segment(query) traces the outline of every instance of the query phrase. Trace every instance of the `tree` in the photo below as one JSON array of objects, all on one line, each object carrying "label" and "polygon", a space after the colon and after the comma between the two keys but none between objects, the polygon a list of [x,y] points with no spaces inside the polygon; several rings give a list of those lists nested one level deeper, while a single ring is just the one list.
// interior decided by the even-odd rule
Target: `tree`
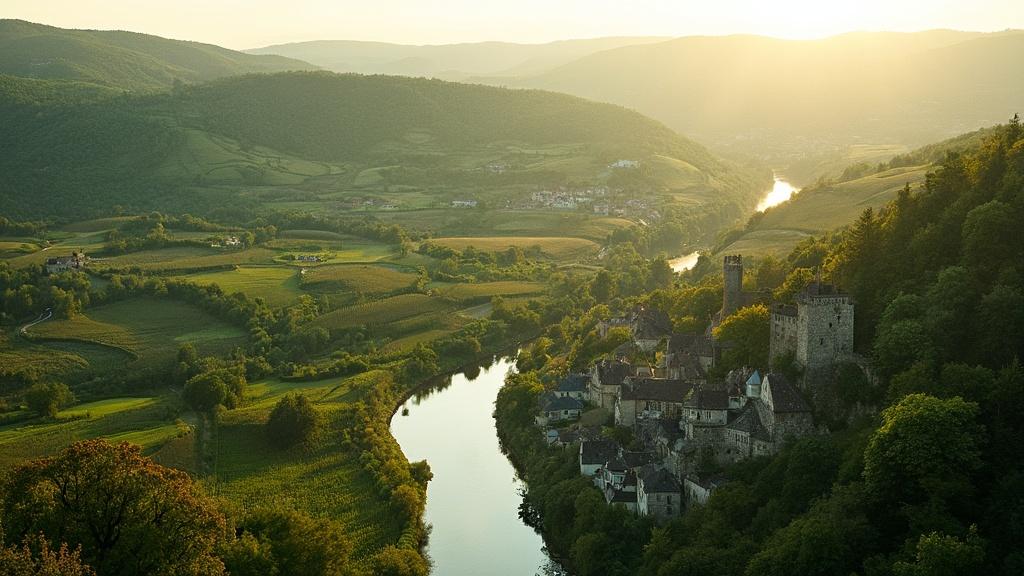
[{"label": "tree", "polygon": [[281,448],[289,448],[293,446],[307,443],[314,437],[318,424],[318,416],[312,405],[304,395],[286,395],[277,404],[272,411],[265,427],[268,438],[271,442]]},{"label": "tree", "polygon": [[714,337],[720,341],[730,343],[731,347],[724,352],[722,364],[725,370],[746,366],[767,369],[770,334],[769,315],[767,307],[762,304],[743,308],[725,319],[714,331]]},{"label": "tree", "polygon": [[225,547],[223,553],[227,570],[234,576],[258,576],[280,574],[304,574],[330,576],[339,576],[347,573],[352,546],[350,541],[337,521],[325,518],[314,518],[296,510],[260,510],[245,517],[239,524],[240,537]]},{"label": "tree", "polygon": [[373,560],[373,573],[377,576],[426,576],[429,572],[429,566],[426,560],[415,550],[388,546],[376,555]]},{"label": "tree", "polygon": [[969,576],[983,572],[985,554],[982,542],[977,533],[976,527],[972,526],[966,538],[962,540],[956,537],[933,532],[919,537],[916,547],[916,556],[914,562],[899,561],[893,565],[894,576]]},{"label": "tree", "polygon": [[193,377],[188,380],[184,389],[184,400],[195,410],[201,412],[210,412],[219,405],[223,405],[228,396],[228,387],[216,372],[207,372]]},{"label": "tree", "polygon": [[0,485],[0,512],[7,534],[18,539],[41,532],[52,545],[60,543],[81,547],[82,559],[100,574],[205,575],[222,573],[223,566],[213,553],[215,543],[225,534],[225,521],[212,500],[204,496],[186,473],[161,466],[142,456],[140,447],[127,443],[114,445],[102,440],[88,440],[73,444],[54,457],[26,463],[13,470]]},{"label": "tree", "polygon": [[970,487],[969,475],[981,465],[979,445],[981,430],[975,420],[979,407],[958,397],[944,400],[922,394],[913,394],[883,411],[883,422],[869,442],[864,455],[865,466],[863,474],[867,491],[870,495],[888,502],[913,502],[926,496],[947,497],[957,494]]},{"label": "tree", "polygon": [[607,303],[614,296],[615,290],[615,283],[611,273],[602,268],[595,276],[591,284],[590,289],[591,294],[598,303]]},{"label": "tree", "polygon": [[80,550],[71,551],[66,544],[62,544],[56,550],[51,548],[47,540],[38,536],[26,539],[20,548],[15,546],[5,547],[0,540],[0,576],[95,576],[93,569],[81,563]]},{"label": "tree", "polygon": [[29,388],[25,393],[25,400],[29,409],[45,417],[55,418],[60,409],[71,404],[75,401],[75,396],[65,384],[59,383],[38,383]]}]

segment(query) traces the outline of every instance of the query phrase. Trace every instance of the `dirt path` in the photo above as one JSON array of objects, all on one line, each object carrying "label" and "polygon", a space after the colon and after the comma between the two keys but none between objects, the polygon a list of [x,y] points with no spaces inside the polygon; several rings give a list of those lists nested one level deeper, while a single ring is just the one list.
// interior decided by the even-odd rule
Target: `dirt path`
[{"label": "dirt path", "polygon": [[21,327],[20,332],[22,335],[26,334],[28,329],[52,317],[52,309],[47,309],[44,313],[40,314],[40,317],[33,321]]}]

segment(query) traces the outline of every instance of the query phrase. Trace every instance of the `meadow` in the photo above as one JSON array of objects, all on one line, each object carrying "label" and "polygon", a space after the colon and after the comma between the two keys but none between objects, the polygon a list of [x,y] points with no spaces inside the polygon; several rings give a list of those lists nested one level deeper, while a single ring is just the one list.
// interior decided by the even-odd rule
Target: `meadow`
[{"label": "meadow", "polygon": [[526,250],[533,248],[539,248],[544,255],[555,260],[571,260],[584,259],[597,253],[599,245],[591,240],[569,237],[506,237],[493,236],[489,237],[460,237],[434,238],[430,240],[431,243],[457,250],[462,251],[471,246],[478,250],[488,252],[498,252],[506,250],[511,247],[517,247]]},{"label": "meadow", "polygon": [[71,319],[53,320],[36,325],[28,332],[32,337],[42,340],[77,341],[102,345],[122,350],[130,354],[136,359],[133,366],[150,366],[168,361],[175,356],[180,344],[193,343],[201,354],[212,355],[224,354],[245,343],[246,336],[243,330],[216,319],[194,306],[179,302],[146,298],[135,298],[93,308]]},{"label": "meadow", "polygon": [[391,267],[378,265],[342,264],[332,264],[308,269],[301,275],[303,287],[309,290],[324,291],[339,290],[355,292],[363,294],[381,294],[409,288],[421,277],[417,274],[399,270]]},{"label": "meadow", "polygon": [[241,292],[251,297],[263,298],[271,307],[287,306],[297,302],[302,295],[306,293],[302,289],[299,271],[292,267],[276,266],[238,266],[232,269],[196,273],[177,277],[202,285],[216,284],[227,293]]},{"label": "meadow", "polygon": [[381,300],[352,306],[333,311],[314,320],[312,324],[332,330],[336,330],[367,325],[373,326],[394,323],[414,317],[446,309],[450,306],[442,300],[422,294],[417,293],[399,295]]}]

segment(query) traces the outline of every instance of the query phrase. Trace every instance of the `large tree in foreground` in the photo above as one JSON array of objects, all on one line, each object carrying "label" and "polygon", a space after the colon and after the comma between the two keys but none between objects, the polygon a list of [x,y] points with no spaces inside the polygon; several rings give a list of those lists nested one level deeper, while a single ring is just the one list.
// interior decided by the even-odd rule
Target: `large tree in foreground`
[{"label": "large tree in foreground", "polygon": [[113,445],[103,440],[89,440],[75,443],[54,457],[29,462],[13,470],[0,485],[0,516],[7,539],[17,542],[30,535],[43,534],[55,549],[65,542],[73,547],[81,546],[82,561],[95,568],[98,574],[205,575],[223,573],[223,565],[213,552],[215,544],[225,533],[225,519],[184,472],[162,467],[143,457],[138,446],[126,443]]}]

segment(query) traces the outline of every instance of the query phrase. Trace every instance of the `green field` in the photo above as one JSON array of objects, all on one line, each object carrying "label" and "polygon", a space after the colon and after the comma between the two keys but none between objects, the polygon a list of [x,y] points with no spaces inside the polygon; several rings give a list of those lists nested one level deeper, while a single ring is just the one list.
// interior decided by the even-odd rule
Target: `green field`
[{"label": "green field", "polygon": [[189,427],[176,421],[183,408],[176,394],[167,394],[159,396],[111,398],[74,406],[59,413],[57,421],[20,423],[0,426],[0,468],[6,468],[26,459],[52,454],[77,440],[100,437],[116,441],[129,441],[141,445],[148,454],[155,454],[165,442],[185,434]]},{"label": "green field", "polygon": [[375,294],[386,293],[411,287],[419,278],[418,274],[400,271],[386,266],[372,265],[343,264],[321,266],[307,270],[302,276],[302,284],[305,288],[319,291],[337,289],[367,294]]},{"label": "green field", "polygon": [[497,281],[492,282],[473,284],[456,284],[438,289],[438,294],[443,297],[461,301],[489,300],[492,296],[512,296],[542,293],[545,289],[545,284],[538,282],[512,281]]},{"label": "green field", "polygon": [[194,306],[174,301],[136,298],[129,300],[89,309],[87,314],[79,315],[72,319],[47,321],[33,327],[29,332],[32,336],[46,340],[77,341],[102,345],[122,350],[136,357],[138,365],[148,365],[169,360],[174,357],[180,344],[193,343],[201,354],[212,355],[223,354],[245,343],[245,331],[217,320]]},{"label": "green field", "polygon": [[[307,511],[317,515],[328,515],[343,522],[356,548],[356,556],[362,556],[396,540],[403,527],[381,507],[372,479],[359,463],[358,455],[342,450],[341,431],[351,404],[362,397],[366,388],[375,385],[378,378],[387,377],[381,372],[373,372],[346,379],[334,379],[305,383],[266,381],[249,385],[246,406],[225,413],[214,436],[213,457],[215,474],[205,480],[213,493],[248,508],[277,504]],[[287,393],[302,393],[310,399],[327,425],[313,447],[307,451],[283,451],[272,448],[263,433],[262,427],[275,403]]]},{"label": "green field", "polygon": [[241,292],[250,297],[262,298],[272,307],[288,306],[298,301],[299,297],[305,293],[302,289],[298,271],[291,267],[273,266],[240,266],[232,270],[217,271],[192,274],[179,277],[200,284],[216,284],[227,293]]},{"label": "green field", "polygon": [[98,268],[121,268],[132,267],[148,271],[163,271],[186,270],[222,267],[247,264],[272,264],[276,253],[265,248],[252,248],[244,250],[217,249],[188,246],[178,246],[153,250],[147,250],[120,255],[95,261],[91,266]]},{"label": "green field", "polygon": [[355,327],[363,325],[375,325],[388,324],[446,309],[448,305],[441,300],[422,294],[404,294],[382,300],[339,309],[314,320],[313,325],[331,329],[341,329]]},{"label": "green field", "polygon": [[917,166],[897,168],[846,182],[803,190],[788,201],[768,210],[752,230],[722,250],[724,252],[755,255],[770,254],[778,256],[786,254],[801,240],[809,235],[816,235],[854,222],[866,208],[878,209],[893,199],[899,190],[909,183],[913,188],[921,184],[930,166]]},{"label": "green field", "polygon": [[535,247],[539,247],[544,255],[557,260],[582,259],[596,254],[599,248],[598,244],[587,239],[564,237],[468,237],[434,238],[429,242],[442,246],[461,251],[471,246],[480,251],[495,252],[504,251],[511,247],[518,247],[525,250]]}]

